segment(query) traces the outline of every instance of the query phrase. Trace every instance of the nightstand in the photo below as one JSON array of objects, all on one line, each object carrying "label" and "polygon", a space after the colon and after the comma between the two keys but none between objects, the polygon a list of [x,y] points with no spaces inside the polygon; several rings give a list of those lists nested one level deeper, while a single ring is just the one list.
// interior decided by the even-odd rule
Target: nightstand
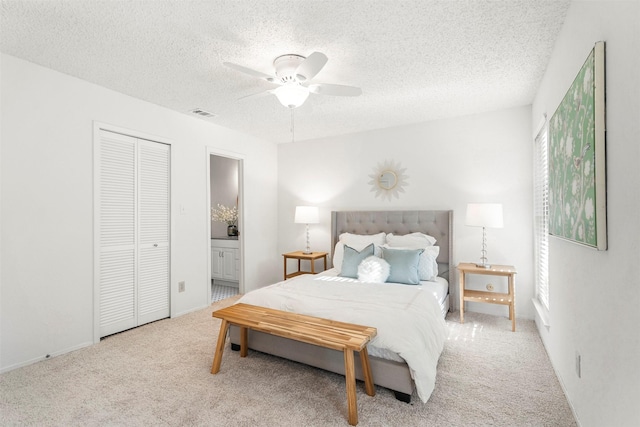
[{"label": "nightstand", "polygon": [[[300,275],[305,274],[316,274],[315,267],[315,260],[320,259],[324,259],[324,270],[328,269],[327,268],[327,252],[313,252],[309,254],[305,254],[302,250],[293,252],[282,254],[284,258],[284,280]],[[298,259],[298,271],[287,274],[287,259]],[[311,271],[301,271],[301,260],[306,260],[310,261],[311,267]]]},{"label": "nightstand", "polygon": [[[515,311],[515,277],[516,271],[515,267],[507,265],[493,265],[489,268],[478,267],[473,263],[460,263],[457,267],[459,271],[460,301],[460,323],[464,323],[464,301],[509,305],[509,318],[512,322],[512,330],[514,333],[516,328]],[[483,291],[469,290],[465,289],[465,278],[467,274],[487,275],[496,276],[506,276],[508,279],[508,293],[502,293]]]}]

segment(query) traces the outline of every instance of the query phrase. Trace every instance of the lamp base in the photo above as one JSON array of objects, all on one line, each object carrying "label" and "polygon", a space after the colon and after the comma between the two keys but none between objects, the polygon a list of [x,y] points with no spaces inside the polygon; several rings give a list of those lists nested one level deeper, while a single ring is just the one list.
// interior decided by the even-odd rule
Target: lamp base
[{"label": "lamp base", "polygon": [[489,264],[476,264],[476,267],[481,268],[487,269],[491,269],[493,267]]},{"label": "lamp base", "polygon": [[310,248],[310,241],[309,228],[309,224],[306,224],[306,247],[304,251],[303,252],[304,255],[309,255],[313,253]]}]

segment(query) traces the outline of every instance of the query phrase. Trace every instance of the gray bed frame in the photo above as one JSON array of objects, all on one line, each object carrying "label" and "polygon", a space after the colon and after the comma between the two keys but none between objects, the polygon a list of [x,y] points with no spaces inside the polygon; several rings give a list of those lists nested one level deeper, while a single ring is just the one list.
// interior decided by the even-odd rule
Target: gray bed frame
[{"label": "gray bed frame", "polygon": [[[366,234],[370,235],[382,232],[402,235],[414,232],[421,232],[435,237],[440,250],[437,260],[439,268],[439,275],[448,280],[450,290],[449,272],[452,271],[453,210],[410,210],[408,211],[335,211],[331,213],[331,226],[332,232],[331,243],[332,259],[335,246],[341,233]],[[344,361],[342,352],[249,330],[248,337],[249,348],[344,375]],[[415,388],[408,366],[404,363],[373,357],[369,357],[374,383],[394,391],[397,399],[408,403]],[[238,327],[230,326],[231,346],[233,350],[239,350],[240,336]],[[363,380],[360,358],[355,357],[356,376],[359,380]]]}]

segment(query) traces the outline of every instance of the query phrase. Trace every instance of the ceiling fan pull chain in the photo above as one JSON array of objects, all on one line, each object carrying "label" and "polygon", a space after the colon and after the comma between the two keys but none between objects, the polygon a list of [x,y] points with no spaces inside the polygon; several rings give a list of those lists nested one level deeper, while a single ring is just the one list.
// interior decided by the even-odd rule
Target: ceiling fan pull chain
[{"label": "ceiling fan pull chain", "polygon": [[292,143],[295,142],[295,137],[294,118],[294,109],[292,108],[290,109],[291,113],[291,123]]}]

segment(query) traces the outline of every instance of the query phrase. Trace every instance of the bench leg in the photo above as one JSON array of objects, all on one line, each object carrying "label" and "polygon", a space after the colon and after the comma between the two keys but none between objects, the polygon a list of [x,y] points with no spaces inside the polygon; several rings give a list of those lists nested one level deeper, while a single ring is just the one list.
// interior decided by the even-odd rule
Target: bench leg
[{"label": "bench leg", "polygon": [[240,327],[240,347],[241,345],[240,352],[240,356],[242,357],[246,357],[248,353],[248,328],[244,327]]},{"label": "bench leg", "polygon": [[345,373],[346,388],[348,411],[348,423],[353,426],[357,425],[358,421],[357,406],[356,385],[353,350],[349,349],[344,349]]},{"label": "bench leg", "polygon": [[370,396],[375,396],[375,387],[373,381],[368,355],[367,347],[365,347],[360,351],[360,355],[361,365],[363,370],[365,386],[366,394]]},{"label": "bench leg", "polygon": [[229,325],[226,320],[222,319],[221,325],[213,361],[211,372],[213,375],[219,372],[226,338],[227,332]]}]

